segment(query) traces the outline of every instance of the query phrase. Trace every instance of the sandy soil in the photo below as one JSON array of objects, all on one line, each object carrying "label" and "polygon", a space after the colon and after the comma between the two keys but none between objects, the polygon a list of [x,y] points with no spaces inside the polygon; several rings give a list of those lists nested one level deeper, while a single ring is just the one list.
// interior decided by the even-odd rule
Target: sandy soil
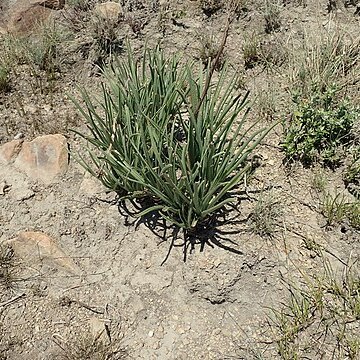
[{"label": "sandy soil", "polygon": [[[339,258],[345,261],[360,255],[359,231],[338,226],[329,229],[324,227],[324,218],[319,212],[319,202],[312,185],[317,169],[306,169],[297,164],[290,172],[283,164],[283,154],[279,147],[283,129],[279,124],[257,150],[262,162],[247,186],[250,197],[242,191],[236,209],[231,210],[225,222],[214,229],[203,231],[204,243],[185,250],[181,233],[177,236],[170,252],[172,230],[150,217],[140,220],[126,213],[116,202],[116,194],[107,190],[70,157],[69,170],[56,183],[47,186],[31,180],[20,172],[0,167],[0,182],[5,181],[13,187],[0,198],[0,243],[11,239],[20,231],[40,231],[50,235],[79,269],[71,273],[51,262],[29,260],[17,259],[16,280],[11,289],[0,289],[0,359],[20,360],[68,358],[81,359],[69,354],[72,350],[79,356],[79,342],[88,346],[96,329],[103,329],[102,336],[111,337],[112,343],[126,350],[130,359],[255,359],[256,350],[265,359],[279,359],[273,333],[268,325],[269,308],[278,308],[287,296],[285,279],[297,282],[303,272],[316,273],[322,270],[322,260],[304,245],[304,240],[310,237],[328,250],[326,254],[335,269],[340,268]],[[231,27],[225,55],[233,67],[243,74],[243,86],[251,91],[251,97],[254,102],[249,121],[260,119],[265,125],[288,116],[289,98],[287,92],[289,61],[267,70],[261,63],[245,70],[242,48],[246,38],[252,34],[258,34],[263,44],[269,47],[281,44],[292,51],[301,46],[303,38],[318,39],[321,33],[343,31],[350,37],[358,36],[359,18],[354,15],[354,6],[327,13],[327,1],[309,1],[307,6],[298,5],[296,1],[287,1],[280,11],[281,27],[270,35],[264,32],[263,5],[261,1],[249,1]],[[66,94],[78,95],[77,86],[98,90],[100,79],[92,63],[94,58],[90,51],[83,50],[91,43],[91,33],[86,32],[88,23],[84,22],[84,28],[63,42],[61,70],[54,81],[42,83],[52,88],[41,93],[27,64],[19,64],[11,77],[12,86],[9,92],[0,95],[0,145],[11,140],[21,132],[27,141],[47,133],[63,133],[67,138],[72,154],[81,149],[81,141],[68,128],[84,128],[83,122]],[[198,2],[185,0],[157,6],[149,1],[127,11],[125,15],[144,26],[135,34],[129,25],[120,22],[119,36],[129,36],[132,45],[139,54],[146,38],[151,46],[159,40],[168,53],[179,52],[192,59],[200,56],[201,35],[213,34],[218,43],[225,23],[226,13],[223,7],[210,16],[205,15]],[[248,220],[262,191],[273,194],[282,208],[272,237],[261,237],[252,231]],[[342,178],[343,167],[335,171],[324,170],[332,189],[344,189]],[[273,120],[264,114],[262,94],[276,97]],[[55,16],[67,27],[64,17],[70,9],[69,4]],[[325,348],[323,357],[313,351],[307,359],[331,359]],[[118,354],[108,359],[120,359],[122,355]]]}]

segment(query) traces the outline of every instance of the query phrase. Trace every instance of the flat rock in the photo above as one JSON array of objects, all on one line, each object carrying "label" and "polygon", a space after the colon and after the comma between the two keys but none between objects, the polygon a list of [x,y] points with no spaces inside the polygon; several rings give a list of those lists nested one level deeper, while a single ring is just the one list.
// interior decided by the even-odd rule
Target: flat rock
[{"label": "flat rock", "polygon": [[56,177],[65,173],[68,167],[68,154],[67,143],[65,137],[59,134],[47,135],[38,137],[31,141],[24,141],[21,149],[14,163],[17,168],[27,174],[31,178],[35,180],[39,180],[47,184],[52,183],[56,178]]},{"label": "flat rock", "polygon": [[27,263],[30,267],[35,267],[45,262],[50,266],[55,268],[60,269],[72,274],[79,274],[80,270],[70,257],[66,255],[54,239],[46,234],[41,232],[24,231],[19,233],[15,238],[8,241],[8,243],[13,249],[16,255]]},{"label": "flat rock", "polygon": [[5,35],[7,34],[7,30],[4,24],[1,24],[0,27],[0,37],[1,35]]},{"label": "flat rock", "polygon": [[12,3],[8,11],[4,16],[6,26],[2,29],[13,34],[26,34],[31,32],[37,28],[49,18],[55,10],[58,10],[63,8],[65,4],[65,0],[19,0]]},{"label": "flat rock", "polygon": [[8,142],[0,146],[0,163],[10,164],[10,163],[14,161],[19,152],[20,152],[23,140],[14,140],[9,142]]},{"label": "flat rock", "polygon": [[11,10],[7,23],[7,31],[12,34],[26,34],[31,32],[47,20],[52,12],[52,10],[44,6],[38,5],[32,5],[26,8]]},{"label": "flat rock", "polygon": [[105,19],[115,21],[123,14],[123,11],[121,6],[119,3],[115,2],[108,1],[108,2],[101,3],[96,5],[94,9],[94,11],[95,15],[99,16]]},{"label": "flat rock", "polygon": [[93,339],[95,340],[95,339],[100,341],[105,344],[109,343],[109,338],[107,334],[106,327],[108,320],[96,318],[97,317],[92,317],[89,319],[89,323]]},{"label": "flat rock", "polygon": [[90,196],[98,194],[103,192],[106,190],[103,184],[97,179],[87,172],[80,186],[79,191],[82,193]]}]

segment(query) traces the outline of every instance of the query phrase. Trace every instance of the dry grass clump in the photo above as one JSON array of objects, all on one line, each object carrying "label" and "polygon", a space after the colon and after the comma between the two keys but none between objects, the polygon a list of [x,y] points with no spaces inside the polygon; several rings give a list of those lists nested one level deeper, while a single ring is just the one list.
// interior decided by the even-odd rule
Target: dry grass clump
[{"label": "dry grass clump", "polygon": [[251,231],[261,236],[268,237],[273,237],[282,221],[281,220],[283,213],[283,208],[276,194],[272,192],[266,193],[263,192],[258,199],[252,212],[249,217],[249,223]]},{"label": "dry grass clump", "polygon": [[283,5],[281,1],[277,0],[266,0],[265,5],[264,15],[265,23],[265,33],[269,34],[280,29],[281,25],[281,16],[280,16]]},{"label": "dry grass clump", "polygon": [[310,277],[304,274],[302,278],[304,285],[298,286],[292,283],[288,283],[289,297],[280,309],[273,309],[273,314],[270,321],[270,326],[274,332],[274,341],[277,346],[278,355],[284,360],[306,358],[328,358],[356,360],[360,355],[360,276],[358,258],[342,266],[342,273],[334,272],[329,260],[323,257],[323,264],[324,272]]},{"label": "dry grass clump", "polygon": [[43,26],[37,33],[30,36],[19,37],[8,35],[1,40],[0,47],[0,68],[5,69],[0,76],[3,80],[2,82],[10,77],[17,78],[20,72],[26,72],[28,75],[28,80],[33,94],[39,93],[46,94],[54,92],[56,82],[60,77],[65,56],[63,52],[64,47],[69,35],[53,22]]},{"label": "dry grass clump", "polygon": [[8,291],[14,289],[15,284],[18,280],[16,273],[17,266],[15,258],[13,249],[9,246],[5,244],[0,244],[0,287]]},{"label": "dry grass clump", "polygon": [[292,54],[290,83],[293,90],[298,91],[305,95],[311,94],[312,90],[316,87],[322,93],[335,84],[342,89],[346,89],[348,94],[351,93],[352,87],[360,81],[360,63],[359,59],[360,53],[360,38],[352,38],[344,34],[338,32],[330,35],[327,33],[324,34],[320,32],[320,40],[306,36],[303,43],[303,47],[299,49],[293,49]]},{"label": "dry grass clump", "polygon": [[125,349],[120,345],[118,341],[109,341],[107,342],[102,339],[102,333],[95,337],[89,333],[83,332],[71,340],[67,340],[59,335],[54,335],[54,341],[62,351],[59,355],[54,358],[64,360],[122,360],[129,358]]},{"label": "dry grass clump", "polygon": [[10,90],[10,72],[6,64],[1,60],[0,65],[0,93],[4,93]]}]

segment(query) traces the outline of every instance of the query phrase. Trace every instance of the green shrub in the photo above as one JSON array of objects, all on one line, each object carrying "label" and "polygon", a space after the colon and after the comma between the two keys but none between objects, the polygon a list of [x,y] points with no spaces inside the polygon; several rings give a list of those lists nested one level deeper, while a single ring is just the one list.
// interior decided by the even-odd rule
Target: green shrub
[{"label": "green shrub", "polygon": [[294,101],[296,108],[294,112],[289,126],[285,126],[285,140],[282,146],[289,161],[298,160],[305,165],[311,165],[314,161],[318,160],[331,167],[337,166],[341,161],[341,154],[338,150],[348,148],[351,143],[351,129],[360,112],[346,101],[341,101],[337,99],[338,92],[335,87],[331,87],[323,93],[315,89],[310,97],[295,96]]},{"label": "green shrub", "polygon": [[237,117],[246,107],[247,95],[243,96],[235,93],[237,79],[233,78],[229,83],[226,67],[220,71],[217,83],[210,85],[211,68],[205,72],[201,70],[196,78],[192,65],[181,66],[176,58],[166,59],[160,49],[146,51],[141,62],[136,62],[130,51],[126,62],[116,62],[104,72],[106,83],[102,88],[102,98],[96,101],[83,91],[85,106],[77,105],[87,122],[90,134],[78,134],[94,146],[89,151],[91,162],[81,156],[81,162],[85,168],[100,179],[108,188],[118,191],[125,197],[137,199],[147,197],[154,205],[141,212],[140,216],[155,210],[164,218],[184,229],[194,229],[197,224],[234,199],[229,193],[240,183],[251,166],[246,159],[267,133],[269,129],[254,130],[256,123],[245,128],[245,114],[241,120]]}]

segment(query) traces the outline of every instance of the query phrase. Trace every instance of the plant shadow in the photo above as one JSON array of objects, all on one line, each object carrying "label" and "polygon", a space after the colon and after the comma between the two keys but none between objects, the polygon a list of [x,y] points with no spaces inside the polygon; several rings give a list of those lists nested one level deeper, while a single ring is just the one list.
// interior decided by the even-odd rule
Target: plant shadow
[{"label": "plant shadow", "polygon": [[157,237],[161,240],[158,245],[166,242],[170,243],[168,251],[161,265],[167,261],[172,251],[175,247],[182,247],[183,253],[183,260],[186,262],[188,255],[197,250],[203,252],[208,247],[213,248],[217,247],[238,255],[243,255],[242,251],[238,249],[238,244],[231,239],[232,236],[247,231],[239,229],[239,225],[244,225],[249,220],[246,218],[239,218],[241,201],[250,200],[246,198],[238,198],[236,203],[228,205],[214,213],[204,221],[198,224],[195,228],[190,230],[181,228],[165,220],[158,211],[152,211],[143,216],[139,217],[140,213],[154,204],[148,199],[142,199],[141,201],[127,200],[119,200],[117,203],[119,213],[124,217],[126,226],[134,226],[136,230],[141,224],[147,228]]}]

